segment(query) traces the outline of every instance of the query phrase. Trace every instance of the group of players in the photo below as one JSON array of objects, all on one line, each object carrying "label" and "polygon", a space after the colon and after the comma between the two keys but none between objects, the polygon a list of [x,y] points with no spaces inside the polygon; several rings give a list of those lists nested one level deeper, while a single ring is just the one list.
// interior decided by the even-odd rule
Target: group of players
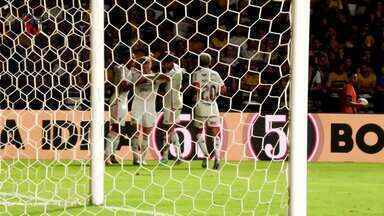
[{"label": "group of players", "polygon": [[[105,150],[105,161],[107,165],[118,163],[115,152],[121,136],[122,135],[121,126],[124,126],[126,117],[128,113],[128,93],[133,90],[133,99],[131,111],[131,126],[136,129],[131,142],[133,165],[146,165],[146,156],[148,151],[149,139],[150,135],[158,114],[156,111],[156,97],[160,85],[164,83],[166,86],[166,92],[163,98],[163,124],[167,132],[164,138],[164,148],[162,151],[162,157],[161,164],[166,164],[168,158],[169,148],[171,144],[175,147],[177,156],[176,163],[182,162],[179,137],[175,131],[175,125],[180,124],[180,116],[183,105],[183,95],[181,91],[184,69],[177,64],[176,58],[165,58],[163,61],[163,73],[154,73],[152,65],[154,59],[150,56],[143,57],[130,59],[126,65],[116,67],[114,72],[117,85],[117,89],[111,99],[110,104],[110,118],[111,125],[107,135],[107,144]],[[219,155],[221,118],[216,100],[220,94],[225,94],[225,88],[224,83],[219,74],[210,68],[211,62],[211,56],[206,53],[202,53],[199,57],[199,68],[193,73],[190,81],[195,91],[193,99],[197,102],[193,109],[193,126],[196,133],[195,139],[197,144],[201,149],[204,155],[202,167],[207,168],[209,159],[214,156],[214,162],[213,169],[220,169]],[[208,151],[208,149],[213,149],[213,151]]]}]

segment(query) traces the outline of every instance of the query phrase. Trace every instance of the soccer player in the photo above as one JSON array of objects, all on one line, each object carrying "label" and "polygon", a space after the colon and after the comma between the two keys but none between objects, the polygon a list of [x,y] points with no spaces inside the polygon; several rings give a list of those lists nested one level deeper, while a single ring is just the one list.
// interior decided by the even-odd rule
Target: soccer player
[{"label": "soccer player", "polygon": [[136,132],[131,141],[131,146],[133,154],[133,165],[146,165],[145,159],[148,151],[149,137],[155,122],[157,116],[156,109],[156,96],[160,84],[166,81],[165,77],[155,75],[152,70],[152,57],[145,57],[139,60],[140,64],[140,68],[134,67],[131,68],[128,78],[134,86],[134,97],[132,105],[132,119],[131,123],[134,128],[136,128]]},{"label": "soccer player", "polygon": [[163,124],[167,132],[164,141],[164,147],[163,147],[161,164],[165,164],[168,162],[168,158],[170,143],[172,143],[176,149],[177,158],[176,162],[177,164],[181,162],[180,145],[179,136],[178,138],[177,132],[174,131],[175,124],[180,123],[180,118],[181,110],[183,106],[183,98],[181,90],[182,85],[182,81],[184,70],[180,66],[176,64],[177,59],[171,56],[169,56],[163,60],[164,68],[169,79],[166,84],[166,92],[164,96],[164,107]]},{"label": "soccer player", "polygon": [[[192,74],[192,83],[196,91],[196,97],[195,95],[196,105],[193,111],[194,126],[197,133],[196,137],[197,143],[202,150],[205,158],[203,160],[202,167],[206,169],[208,161],[211,156],[211,152],[208,152],[208,145],[206,145],[205,138],[213,139],[213,151],[215,158],[213,169],[220,169],[219,156],[219,147],[221,142],[220,135],[221,118],[219,114],[218,104],[217,104],[216,100],[220,93],[224,95],[226,90],[224,84],[224,83],[219,74],[215,71],[209,68],[211,64],[211,55],[204,53],[200,55],[199,63],[201,68]],[[204,127],[206,132],[206,138],[203,134]]]},{"label": "soccer player", "polygon": [[125,118],[128,112],[128,95],[130,88],[127,78],[129,72],[125,66],[116,66],[114,69],[114,78],[113,82],[117,85],[117,89],[110,99],[110,115],[111,119],[110,120],[111,124],[107,136],[107,142],[105,150],[105,161],[106,165],[117,164],[119,163],[115,156],[115,152],[120,140],[120,136],[122,133],[121,128],[125,126]]}]

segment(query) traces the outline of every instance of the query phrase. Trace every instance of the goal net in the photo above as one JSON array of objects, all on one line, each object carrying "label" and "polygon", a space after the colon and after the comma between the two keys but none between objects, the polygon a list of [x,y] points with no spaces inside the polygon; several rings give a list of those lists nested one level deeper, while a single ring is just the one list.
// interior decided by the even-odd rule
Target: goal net
[{"label": "goal net", "polygon": [[[91,49],[91,9],[89,0],[12,0],[0,4],[0,212],[15,214],[50,213],[62,211],[69,215],[82,213],[97,214],[123,213],[143,215],[233,215],[237,214],[268,215],[286,214],[288,209],[288,91],[290,71],[288,59],[290,40],[290,1],[274,0],[104,0],[104,54]],[[89,205],[91,194],[90,186],[95,179],[91,179],[91,126],[93,110],[91,96],[91,56],[105,55],[105,95],[98,96],[105,99],[105,160],[103,204],[99,207]],[[207,65],[203,55],[208,53],[211,59]]]},{"label": "goal net", "polygon": [[44,213],[56,206],[62,207],[84,205],[88,202],[90,177],[89,166],[89,151],[90,111],[89,88],[90,50],[89,41],[90,13],[87,4],[79,4],[80,1],[32,1],[16,0],[14,1],[1,1],[0,6],[0,106],[0,126],[1,130],[0,149],[0,212],[17,215],[25,213],[30,214],[36,211]]}]

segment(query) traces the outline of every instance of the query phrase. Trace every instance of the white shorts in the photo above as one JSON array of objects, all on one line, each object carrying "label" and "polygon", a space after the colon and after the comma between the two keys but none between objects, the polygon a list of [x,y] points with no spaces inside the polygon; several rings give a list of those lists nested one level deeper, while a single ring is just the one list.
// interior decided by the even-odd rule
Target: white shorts
[{"label": "white shorts", "polygon": [[163,124],[170,125],[177,124],[175,123],[180,123],[180,121],[181,109],[174,110],[164,109],[163,122]]},{"label": "white shorts", "polygon": [[157,119],[157,114],[155,106],[155,101],[149,100],[148,99],[145,103],[142,99],[138,98],[134,98],[132,105],[132,120],[136,125],[140,125],[147,128],[152,127],[155,125],[156,117]]},{"label": "white shorts", "polygon": [[142,112],[143,111],[139,112],[132,111],[132,122],[136,124],[136,125],[140,125],[147,128],[153,127],[155,124],[156,119],[157,115],[156,113]]},{"label": "white shorts", "polygon": [[220,127],[221,123],[222,123],[222,119],[220,116],[218,107],[217,103],[213,103],[209,104],[201,102],[197,103],[195,108],[194,109],[193,114],[194,126],[198,128],[203,128],[204,126],[215,127]]},{"label": "white shorts", "polygon": [[218,116],[200,116],[194,115],[194,119],[193,124],[196,128],[200,128],[201,129],[205,127],[203,126],[214,127],[220,127],[222,124],[222,117]]},{"label": "white shorts", "polygon": [[122,127],[126,126],[125,125],[125,121],[126,123],[125,119],[121,119],[120,121],[117,121],[112,118],[111,117],[110,124],[118,124]]},{"label": "white shorts", "polygon": [[120,109],[120,112],[116,113],[111,112],[110,115],[110,120],[111,124],[119,124],[121,126],[125,126],[125,121],[126,121],[125,117],[128,113],[129,112],[125,109]]}]

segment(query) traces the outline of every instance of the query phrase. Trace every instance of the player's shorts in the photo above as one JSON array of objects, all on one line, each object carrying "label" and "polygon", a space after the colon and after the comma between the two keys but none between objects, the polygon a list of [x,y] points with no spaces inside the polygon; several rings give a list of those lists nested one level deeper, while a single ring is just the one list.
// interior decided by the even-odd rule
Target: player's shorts
[{"label": "player's shorts", "polygon": [[147,128],[152,127],[156,124],[155,123],[157,116],[155,101],[150,101],[146,103],[141,99],[134,98],[132,105],[132,122],[136,124],[136,125],[140,125]]},{"label": "player's shorts", "polygon": [[123,134],[124,132],[124,130],[125,124],[112,123],[111,121],[110,128],[110,132],[118,133],[119,134]]},{"label": "player's shorts", "polygon": [[222,120],[220,116],[218,107],[217,103],[211,103],[209,104],[200,102],[196,104],[196,106],[193,111],[193,118],[194,122],[193,125],[198,128],[203,128],[204,126],[215,127],[219,127],[221,124]]},{"label": "player's shorts", "polygon": [[180,123],[180,121],[181,109],[172,110],[166,109],[164,111],[163,120],[163,124],[170,125],[178,123]]},{"label": "player's shorts", "polygon": [[215,116],[199,116],[195,114],[194,117],[193,125],[197,128],[201,128],[200,129],[204,128],[204,126],[211,127],[220,127],[222,124],[222,119],[219,115]]},{"label": "player's shorts", "polygon": [[128,113],[129,112],[125,109],[122,109],[121,112],[117,113],[111,113],[110,120],[110,131],[112,131],[116,133],[122,133],[123,129],[124,128],[126,124],[126,120],[125,117]]},{"label": "player's shorts", "polygon": [[125,116],[124,118],[118,117],[118,118],[111,116],[110,119],[110,123],[113,124],[119,124],[121,126],[125,126],[125,121],[126,123]]},{"label": "player's shorts", "polygon": [[125,119],[128,113],[128,109],[127,105],[123,106],[125,105],[117,104],[116,103],[111,105],[110,116],[110,123],[113,124],[118,124],[121,126],[125,126]]},{"label": "player's shorts", "polygon": [[137,125],[140,125],[147,128],[152,127],[156,124],[155,123],[157,115],[156,113],[152,113],[139,111],[139,112],[132,111],[132,122]]}]

